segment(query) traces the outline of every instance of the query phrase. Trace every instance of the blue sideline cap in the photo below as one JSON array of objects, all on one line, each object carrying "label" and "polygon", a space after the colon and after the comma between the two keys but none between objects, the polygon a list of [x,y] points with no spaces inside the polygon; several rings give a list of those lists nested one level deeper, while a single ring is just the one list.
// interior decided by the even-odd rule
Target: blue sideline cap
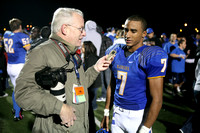
[{"label": "blue sideline cap", "polygon": [[153,32],[154,32],[152,28],[147,28],[146,32],[147,30],[147,34],[149,34]]}]

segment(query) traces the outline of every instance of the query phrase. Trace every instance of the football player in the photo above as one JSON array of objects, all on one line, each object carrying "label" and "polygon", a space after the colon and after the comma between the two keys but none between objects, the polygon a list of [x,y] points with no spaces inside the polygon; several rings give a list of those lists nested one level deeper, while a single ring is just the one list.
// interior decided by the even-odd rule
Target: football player
[{"label": "football player", "polygon": [[[106,103],[104,111],[104,117],[101,123],[101,127],[107,128],[108,131],[109,117],[109,111],[112,107],[113,102],[114,104],[114,108],[111,129],[113,133],[137,133],[135,132],[143,133],[147,133],[151,132],[151,128],[157,117],[162,106],[163,84],[163,77],[165,76],[168,56],[160,47],[156,46],[147,46],[143,44],[143,40],[146,35],[146,30],[147,24],[145,19],[137,15],[135,15],[128,18],[125,23],[125,35],[126,45],[115,45],[110,47],[105,53],[108,54],[115,49],[116,53],[115,57],[110,67],[112,71],[111,79],[110,84],[107,89],[107,94]],[[142,122],[145,108],[147,104],[147,91],[149,90],[152,99],[149,106],[150,106],[146,118],[144,118],[144,122]],[[114,97],[114,103],[113,100],[113,95]]]},{"label": "football player", "polygon": [[[13,86],[15,90],[15,82],[25,62],[25,58],[26,56],[27,50],[29,50],[31,46],[29,42],[29,36],[23,33],[22,32],[22,24],[21,20],[17,19],[18,18],[14,18],[9,21],[9,24],[11,31],[6,31],[4,34],[4,43],[5,47],[8,57],[7,71],[13,85]],[[17,104],[15,101],[14,92],[14,90],[12,95],[13,105],[13,110],[15,114],[14,119],[15,120],[17,121],[22,119],[23,117],[21,114],[21,109]]]}]

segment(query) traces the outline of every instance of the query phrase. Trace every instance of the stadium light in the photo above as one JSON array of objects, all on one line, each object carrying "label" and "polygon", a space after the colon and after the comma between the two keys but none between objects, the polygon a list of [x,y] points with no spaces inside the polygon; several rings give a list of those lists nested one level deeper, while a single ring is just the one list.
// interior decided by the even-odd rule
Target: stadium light
[{"label": "stadium light", "polygon": [[184,26],[187,27],[189,25],[186,23],[184,23]]},{"label": "stadium light", "polygon": [[199,31],[198,28],[195,28],[195,30],[198,34]]}]

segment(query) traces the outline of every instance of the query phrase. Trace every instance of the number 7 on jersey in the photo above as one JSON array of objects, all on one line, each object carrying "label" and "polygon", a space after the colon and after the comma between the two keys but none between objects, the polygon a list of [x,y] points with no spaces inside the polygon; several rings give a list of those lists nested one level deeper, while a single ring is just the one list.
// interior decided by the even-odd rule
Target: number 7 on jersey
[{"label": "number 7 on jersey", "polygon": [[126,84],[127,76],[127,72],[119,71],[117,71],[117,78],[121,80],[122,81],[120,86],[119,93],[121,95],[123,95],[125,86]]},{"label": "number 7 on jersey", "polygon": [[165,72],[167,65],[167,58],[163,58],[162,60],[161,58],[161,64],[164,64],[162,70],[161,68],[161,72]]}]

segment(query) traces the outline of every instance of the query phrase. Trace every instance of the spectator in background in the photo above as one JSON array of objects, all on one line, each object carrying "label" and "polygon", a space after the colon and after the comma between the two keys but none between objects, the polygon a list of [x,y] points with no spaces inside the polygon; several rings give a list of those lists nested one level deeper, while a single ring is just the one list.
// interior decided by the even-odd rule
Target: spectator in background
[{"label": "spectator in background", "polygon": [[112,40],[113,43],[116,36],[115,29],[113,26],[112,28],[108,28],[107,31],[109,32],[105,35],[108,37]]},{"label": "spectator in background", "polygon": [[187,56],[184,51],[184,50],[186,47],[186,39],[181,39],[178,43],[179,47],[173,50],[170,54],[171,58],[172,57],[171,65],[172,77],[174,90],[173,88],[174,93],[175,91],[174,95],[176,92],[180,94],[181,93],[181,89],[180,89],[184,83],[186,79],[185,78],[185,60],[189,54],[191,52],[189,51],[187,52]]},{"label": "spectator in background", "polygon": [[166,33],[162,33],[161,36],[160,40],[162,45],[162,47],[163,49],[165,45],[169,40],[167,37]]},{"label": "spectator in background", "polygon": [[178,36],[174,33],[173,32],[170,36],[169,42],[165,44],[164,48],[163,48],[166,53],[167,51],[167,54],[170,54],[173,49],[178,48],[177,37]]},{"label": "spectator in background", "polygon": [[31,33],[30,39],[31,37],[30,43],[31,45],[38,41],[40,37],[40,28],[38,26],[34,26],[31,30],[30,34]]},{"label": "spectator in background", "polygon": [[161,41],[156,37],[152,28],[147,28],[146,32],[147,30],[147,35],[145,39],[144,40],[144,44],[150,46],[158,46],[162,47]]},{"label": "spectator in background", "polygon": [[42,27],[42,29],[40,31],[40,38],[35,41],[35,42],[31,44],[31,49],[29,50],[31,50],[40,44],[48,40],[51,33],[51,29],[47,26],[46,26]]},{"label": "spectator in background", "polygon": [[97,56],[99,56],[100,50],[101,45],[102,41],[101,35],[97,32],[96,27],[97,29],[97,24],[93,21],[89,20],[85,23],[85,27],[86,35],[83,39],[82,42],[87,41],[91,41],[95,46],[97,50]]},{"label": "spectator in background", "polygon": [[[94,114],[93,110],[96,110],[97,108],[96,98],[97,94],[97,90],[101,85],[101,77],[99,74],[97,78],[94,82],[88,89],[89,99],[89,114],[88,112],[89,120],[89,133],[95,133],[96,131],[96,125],[94,119]],[[100,58],[97,56],[97,52],[96,48],[92,42],[90,41],[84,41],[82,47],[82,53],[84,53],[84,68],[85,72],[89,67],[93,66],[98,60]]]},{"label": "spectator in background", "polygon": [[196,67],[195,74],[196,81],[194,87],[194,96],[196,104],[195,107],[195,111],[188,119],[182,127],[183,128],[179,129],[181,132],[182,133],[200,133],[200,128],[199,124],[200,116],[200,61],[199,59]]},{"label": "spectator in background", "polygon": [[118,44],[126,44],[124,37],[124,33],[125,31],[120,29],[118,31],[117,29],[116,36],[116,37],[114,41],[113,45]]},{"label": "spectator in background", "polygon": [[161,36],[162,39],[163,37],[163,40],[165,43],[169,41],[169,39],[167,37],[166,33],[162,33]]},{"label": "spectator in background", "polygon": [[185,50],[184,50],[186,54],[189,49],[190,53],[186,59],[185,62],[185,72],[186,82],[184,84],[183,88],[184,92],[184,96],[187,96],[188,100],[191,100],[192,102],[193,94],[193,89],[192,89],[194,85],[195,75],[195,70],[197,61],[195,64],[196,51],[197,47],[197,46],[193,44],[193,40],[194,41],[191,36],[186,33],[182,35],[179,33],[178,32],[177,36],[185,36],[181,38],[183,38],[187,37],[187,45]]},{"label": "spectator in background", "polygon": [[199,44],[195,50],[195,62],[194,63],[196,67],[198,61],[200,58],[200,46]]},{"label": "spectator in background", "polygon": [[2,34],[0,32],[0,98],[8,96],[8,94],[4,92],[6,88],[6,84],[7,70],[5,69],[7,69],[6,65],[7,66],[6,58],[4,54],[5,52],[3,40]]},{"label": "spectator in background", "polygon": [[5,55],[2,55],[3,59],[5,58],[5,62],[3,60],[1,63],[3,63],[4,62],[4,65],[6,66],[3,66],[5,71],[4,70],[2,77],[3,75],[3,80],[2,78],[3,82],[2,80],[3,84],[2,83],[3,87],[4,88],[9,89],[13,88],[9,85],[8,79],[9,77],[7,73],[7,63],[8,59],[7,54],[5,50],[4,42],[3,41],[3,37],[1,33],[0,34],[0,42],[2,46],[3,54]]},{"label": "spectator in background", "polygon": [[170,56],[170,54],[172,51],[173,50],[176,48],[178,48],[177,39],[177,35],[174,33],[173,32],[170,36],[169,42],[165,44],[163,50],[167,53],[169,58],[168,59],[167,70],[166,75],[165,82],[170,83],[172,83],[172,79],[170,78],[172,78],[171,67],[171,60],[172,60]]},{"label": "spectator in background", "polygon": [[[105,102],[106,100],[106,91],[107,87],[110,82],[110,76],[111,72],[109,68],[107,69],[106,70],[101,72],[101,84],[102,82],[101,91],[101,95],[98,99],[97,97],[97,102]],[[113,45],[113,43],[111,39],[105,35],[103,35],[103,30],[99,25],[97,28],[97,32],[101,35],[102,39],[102,42],[100,50],[100,57],[103,57],[104,56],[106,51],[109,47]]]},{"label": "spectator in background", "polygon": [[189,42],[186,49],[190,49],[191,50],[191,54],[189,55],[188,60],[185,60],[187,61],[185,62],[189,64],[189,62],[191,67],[193,62],[194,63],[195,63],[193,67],[193,69],[195,69],[197,64],[198,60],[194,61],[197,56],[200,56],[195,54],[200,50],[200,44],[199,46],[200,42],[200,33],[197,33],[195,37],[193,36],[192,35],[189,39],[188,38]]},{"label": "spectator in background", "polygon": [[103,57],[105,54],[105,52],[107,49],[108,48],[112,45],[113,45],[113,43],[111,39],[104,34],[103,35],[103,31],[102,27],[98,26],[97,27],[97,32],[101,35],[102,41],[100,49],[100,52],[99,57]]},{"label": "spectator in background", "polygon": [[194,45],[199,46],[200,42],[200,33],[197,33],[195,38],[192,39],[194,39],[194,43],[193,41]]}]

